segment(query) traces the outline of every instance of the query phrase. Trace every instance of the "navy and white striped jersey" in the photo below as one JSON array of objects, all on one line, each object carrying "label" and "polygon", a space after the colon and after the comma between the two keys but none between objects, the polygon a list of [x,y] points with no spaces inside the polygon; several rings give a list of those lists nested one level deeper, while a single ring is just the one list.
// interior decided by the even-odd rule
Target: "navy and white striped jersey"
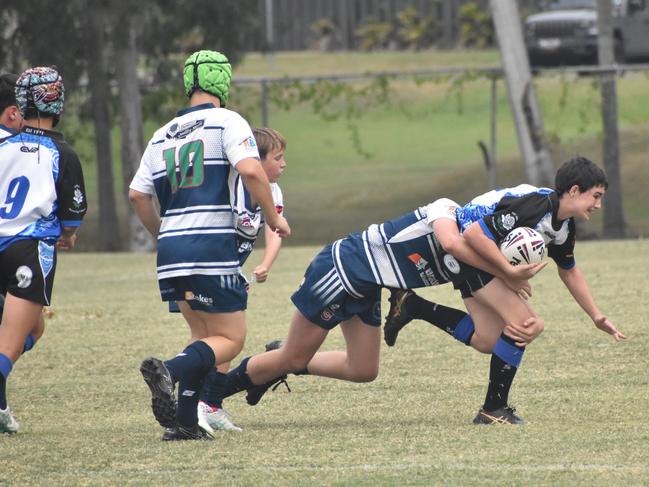
[{"label": "navy and white striped jersey", "polygon": [[161,225],[158,240],[157,270],[159,279],[190,275],[220,275],[237,274],[240,270],[232,198],[238,174],[234,168],[239,161],[250,157],[259,158],[255,141],[248,123],[235,112],[209,104],[203,104],[180,111],[175,118],[155,132],[146,149],[130,188],[143,193],[155,194],[160,204]]},{"label": "navy and white striped jersey", "polygon": [[410,289],[446,283],[459,276],[466,266],[444,251],[434,235],[432,224],[438,218],[456,219],[455,210],[460,206],[448,199],[441,199],[396,219],[373,225],[361,233],[355,233],[337,241],[332,246],[332,253],[336,269],[345,290],[351,295],[358,298],[362,297],[377,286]]},{"label": "navy and white striped jersey", "polygon": [[516,227],[529,227],[535,229],[543,238],[547,246],[548,254],[561,268],[568,269],[574,267],[575,223],[573,218],[560,221],[556,218],[559,207],[559,198],[555,191],[548,188],[538,188],[525,183],[516,187],[490,191],[473,199],[466,205],[456,211],[459,225],[463,231],[474,222],[478,221],[485,234],[499,245],[509,232]]},{"label": "navy and white striped jersey", "polygon": [[0,140],[0,252],[16,241],[26,239],[36,239],[54,241],[61,235],[61,227],[79,227],[86,212],[87,206],[82,168],[77,155],[71,147],[65,142],[62,134],[54,131],[25,127],[20,131]]},{"label": "navy and white striped jersey", "polygon": [[[239,265],[243,265],[251,253],[265,222],[261,208],[257,205],[253,204],[251,196],[240,177],[238,177],[234,194],[233,208],[236,214],[236,231],[238,239]],[[282,216],[284,207],[283,194],[279,185],[276,183],[270,183],[271,192],[276,212]]]}]

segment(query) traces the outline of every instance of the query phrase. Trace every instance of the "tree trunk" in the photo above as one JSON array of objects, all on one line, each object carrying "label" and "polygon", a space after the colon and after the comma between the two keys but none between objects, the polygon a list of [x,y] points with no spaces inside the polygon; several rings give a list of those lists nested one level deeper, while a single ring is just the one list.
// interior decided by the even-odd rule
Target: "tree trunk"
[{"label": "tree trunk", "polygon": [[[623,238],[626,234],[626,225],[623,208],[620,170],[618,118],[616,87],[616,73],[603,73],[600,78],[602,121],[604,135],[603,148],[604,167],[608,177],[609,187],[604,202],[604,208],[603,235],[608,238]],[[598,26],[599,32],[598,45],[599,65],[611,65],[615,63],[614,50],[614,43],[612,27],[612,6],[610,0],[598,0]]]},{"label": "tree trunk", "polygon": [[[119,90],[119,94],[123,188],[122,197],[127,199],[128,189],[130,183],[137,170],[143,150],[143,137],[142,104],[137,71],[139,53],[137,48],[135,27],[138,17],[129,12],[124,12],[118,16],[114,32],[116,63],[116,71]],[[141,252],[155,250],[155,244],[149,233],[141,224],[130,205],[128,205],[129,237],[129,250]]]},{"label": "tree trunk", "polygon": [[515,0],[490,0],[494,23],[501,54],[502,63],[505,74],[509,99],[528,181],[532,184],[538,186],[552,186],[554,178],[554,168],[550,153],[545,144],[542,119],[535,92],[528,58],[523,37],[520,18]]},{"label": "tree trunk", "polygon": [[86,54],[90,94],[95,132],[97,161],[98,195],[99,218],[97,250],[108,251],[120,250],[119,226],[114,191],[114,183],[112,169],[111,130],[111,120],[109,110],[110,93],[105,58],[105,48],[104,21],[105,13],[99,5],[89,1],[87,5],[86,40]]}]

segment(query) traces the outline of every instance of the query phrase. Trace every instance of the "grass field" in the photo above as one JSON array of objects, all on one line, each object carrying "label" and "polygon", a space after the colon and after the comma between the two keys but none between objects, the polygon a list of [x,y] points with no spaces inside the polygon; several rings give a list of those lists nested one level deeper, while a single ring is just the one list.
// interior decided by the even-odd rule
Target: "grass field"
[{"label": "grass field", "polygon": [[[270,125],[280,130],[288,139],[287,161],[288,167],[281,180],[288,216],[295,231],[289,245],[320,243],[384,218],[386,205],[397,215],[442,196],[450,196],[462,203],[488,189],[487,176],[477,142],[490,140],[490,83],[483,78],[465,82],[462,91],[450,91],[450,82],[425,82],[421,84],[404,80],[392,82],[389,104],[368,101],[366,114],[354,121],[364,150],[370,154],[368,158],[354,149],[347,120],[325,121],[306,103],[294,105],[288,112],[270,104]],[[446,51],[355,53],[277,53],[270,64],[263,56],[250,53],[234,71],[237,76],[274,76],[354,73],[424,69],[443,66],[496,66],[499,62],[498,51]],[[553,142],[553,158],[556,165],[577,153],[601,163],[601,121],[598,86],[589,78],[552,76],[536,79],[547,136]],[[621,159],[625,212],[633,234],[649,236],[649,214],[646,210],[649,179],[649,77],[645,74],[626,73],[618,82]],[[497,185],[504,186],[525,181],[504,83],[498,82],[497,122]],[[242,110],[252,125],[259,125],[258,89],[234,85],[229,107]],[[91,205],[79,244],[92,241],[97,223],[95,167],[92,162],[85,167]],[[122,215],[127,205],[121,191],[118,198]],[[115,136],[114,157],[119,161],[119,138]],[[94,150],[86,147],[87,161],[94,161]],[[594,232],[602,233],[599,222],[592,226]],[[149,136],[155,125],[150,121],[147,125]]]},{"label": "grass field", "polygon": [[[61,255],[54,299],[43,339],[15,365],[8,388],[10,403],[23,429],[15,436],[0,435],[0,484],[15,486],[46,485],[245,485],[391,485],[533,485],[636,486],[649,484],[647,445],[649,441],[649,381],[647,377],[647,347],[649,243],[642,241],[580,242],[576,256],[602,309],[631,338],[619,345],[594,328],[560,284],[552,264],[534,279],[533,305],[547,321],[546,330],[528,350],[510,398],[528,424],[524,426],[475,427],[470,423],[484,397],[489,358],[460,345],[432,326],[416,322],[403,332],[394,350],[383,346],[380,377],[372,384],[352,384],[311,377],[289,377],[293,393],[278,388],[253,409],[240,397],[232,397],[226,405],[236,421],[246,428],[243,434],[225,434],[213,443],[163,444],[149,408],[149,393],[138,372],[140,360],[150,354],[168,358],[182,347],[189,335],[180,317],[168,314],[158,298],[153,255],[76,253]],[[256,353],[267,340],[284,337],[292,311],[289,298],[317,247],[284,248],[267,284],[252,286],[248,316],[249,330],[245,354]],[[462,305],[450,287],[444,286],[421,291],[425,296],[447,304]],[[343,345],[339,331],[332,332],[324,347],[333,350]],[[254,253],[250,266],[260,257]]]}]

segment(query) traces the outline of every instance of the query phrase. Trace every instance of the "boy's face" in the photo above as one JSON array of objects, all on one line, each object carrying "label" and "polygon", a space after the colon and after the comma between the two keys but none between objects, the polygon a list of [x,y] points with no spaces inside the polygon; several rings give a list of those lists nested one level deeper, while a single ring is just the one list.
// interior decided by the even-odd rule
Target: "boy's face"
[{"label": "boy's face", "polygon": [[261,160],[262,166],[268,178],[271,183],[278,181],[286,165],[284,158],[284,150],[282,147],[268,151],[264,159]]},{"label": "boy's face", "polygon": [[578,186],[574,185],[569,192],[573,208],[573,217],[583,220],[589,220],[593,212],[601,208],[601,202],[606,190],[603,186],[596,186],[584,192],[580,192]]}]

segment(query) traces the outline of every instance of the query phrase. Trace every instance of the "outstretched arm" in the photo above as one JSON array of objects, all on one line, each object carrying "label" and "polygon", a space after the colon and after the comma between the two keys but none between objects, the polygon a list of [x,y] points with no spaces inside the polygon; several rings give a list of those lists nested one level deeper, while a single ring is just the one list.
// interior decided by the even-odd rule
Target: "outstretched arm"
[{"label": "outstretched arm", "polygon": [[570,269],[566,269],[558,268],[559,276],[568,289],[575,300],[588,315],[592,320],[597,328],[613,336],[616,341],[620,341],[627,338],[600,310],[595,302],[591,292],[583,275],[577,266]]}]

